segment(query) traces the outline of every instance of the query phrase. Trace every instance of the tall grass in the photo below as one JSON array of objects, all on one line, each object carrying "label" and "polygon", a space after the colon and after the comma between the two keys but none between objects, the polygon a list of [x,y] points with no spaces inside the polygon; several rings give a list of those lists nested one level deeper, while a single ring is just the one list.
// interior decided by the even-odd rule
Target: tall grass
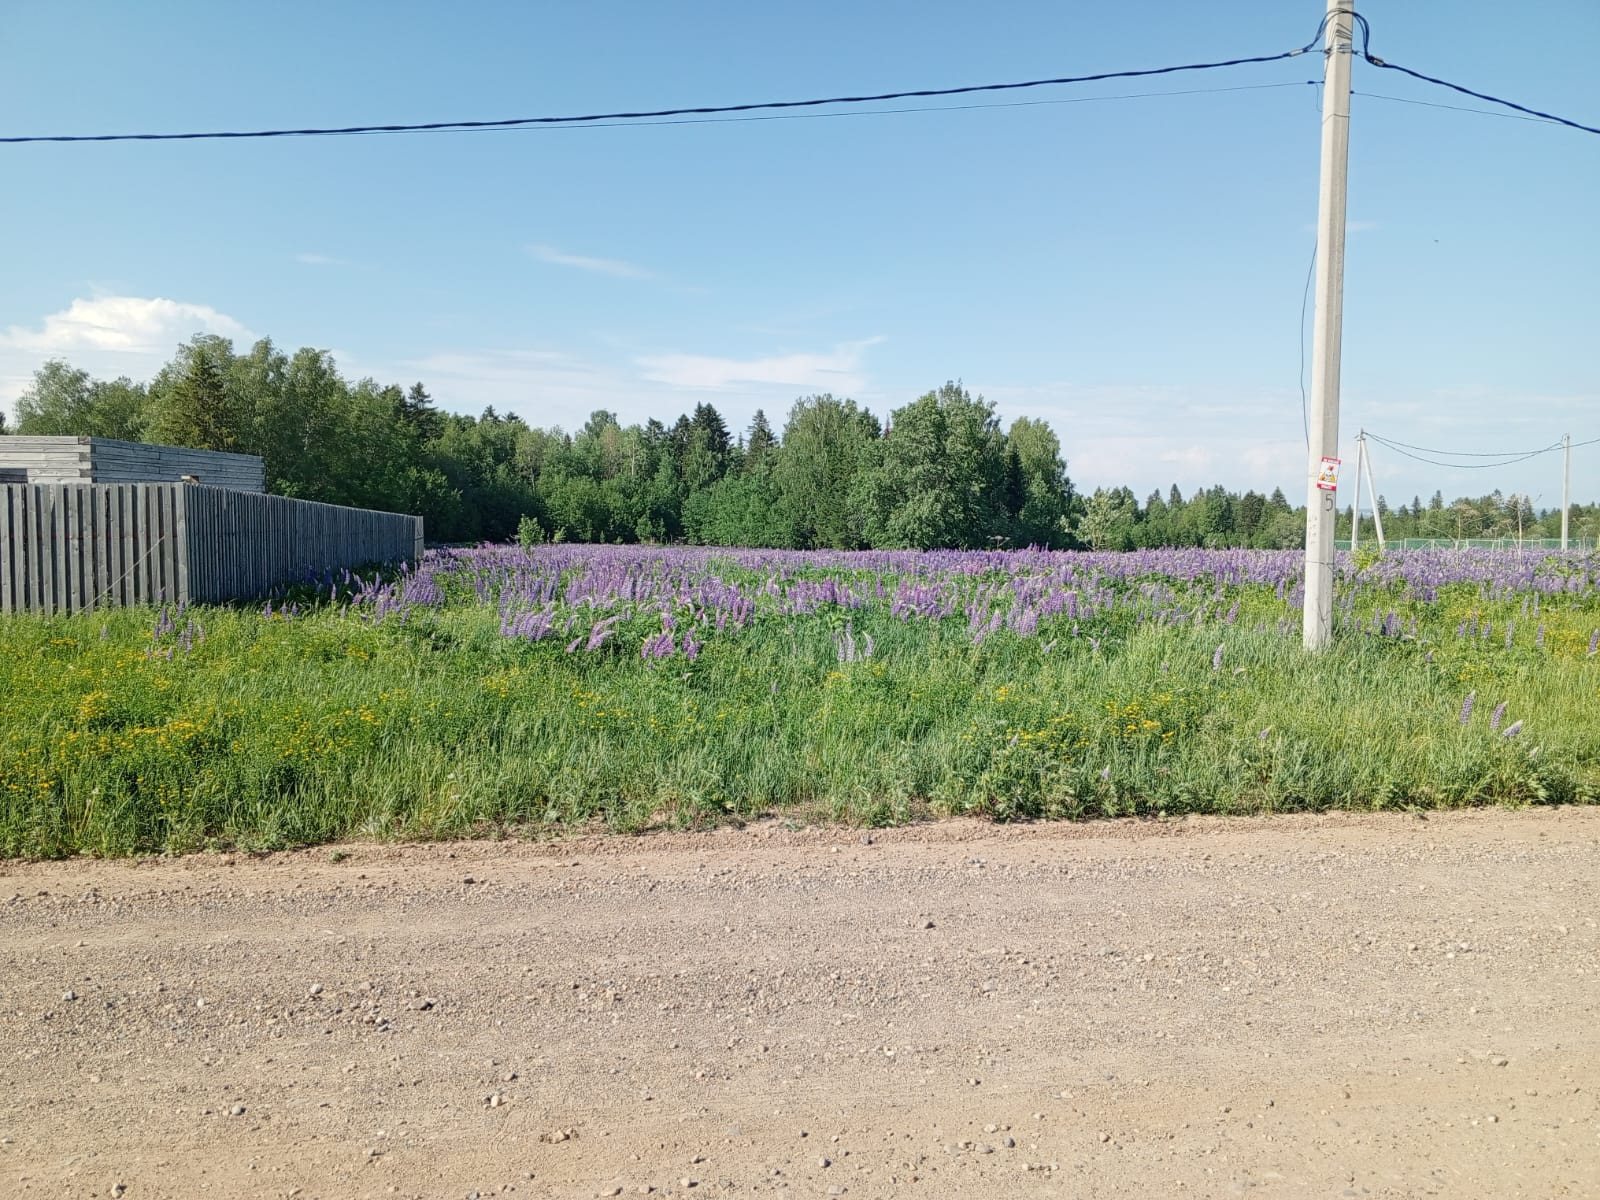
[{"label": "tall grass", "polygon": [[[349,838],[433,838],[596,825],[617,830],[697,826],[777,812],[867,824],[900,822],[920,813],[969,813],[1000,819],[1583,802],[1600,797],[1600,661],[1586,652],[1589,626],[1600,624],[1593,595],[1545,604],[1540,641],[1453,636],[1468,613],[1503,623],[1523,597],[1488,600],[1478,585],[1449,585],[1427,602],[1392,596],[1384,605],[1419,623],[1414,638],[1344,631],[1322,656],[1305,656],[1271,586],[1231,586],[1241,616],[1175,624],[1134,620],[1113,612],[1080,629],[1063,619],[1029,637],[1001,629],[975,644],[966,619],[899,620],[880,601],[846,615],[826,608],[805,617],[764,611],[736,635],[709,638],[695,659],[643,659],[639,625],[590,654],[502,635],[501,614],[462,587],[444,604],[382,621],[323,602],[293,615],[212,608],[169,617],[138,611],[0,622],[0,853],[11,856],[120,855],[222,846],[263,849]],[[870,635],[872,649],[842,660],[844,620],[859,648]]]}]

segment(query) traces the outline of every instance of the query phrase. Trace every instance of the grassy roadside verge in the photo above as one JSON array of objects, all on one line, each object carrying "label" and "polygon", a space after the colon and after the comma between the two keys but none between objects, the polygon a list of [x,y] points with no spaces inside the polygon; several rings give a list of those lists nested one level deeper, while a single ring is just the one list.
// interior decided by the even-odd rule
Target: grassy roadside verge
[{"label": "grassy roadside verge", "polygon": [[1166,624],[1110,608],[1093,620],[1054,619],[1020,634],[1003,627],[975,644],[968,618],[903,620],[883,601],[851,611],[760,612],[735,636],[708,636],[695,658],[641,656],[657,613],[633,613],[595,653],[505,635],[503,612],[464,595],[388,620],[331,601],[294,612],[200,609],[166,620],[138,611],[0,622],[0,855],[119,855],[225,846],[260,850],[352,838],[436,838],[598,824],[621,831],[700,825],[789,810],[858,824],[890,824],[927,810],[1007,819],[1582,802],[1600,798],[1600,661],[1584,652],[1593,602],[1547,605],[1538,640],[1450,636],[1462,621],[1514,616],[1518,595],[1491,602],[1463,584],[1401,612],[1419,618],[1416,637],[1345,630],[1327,654],[1310,660],[1278,625],[1284,602],[1265,584],[1232,585],[1233,616]]}]

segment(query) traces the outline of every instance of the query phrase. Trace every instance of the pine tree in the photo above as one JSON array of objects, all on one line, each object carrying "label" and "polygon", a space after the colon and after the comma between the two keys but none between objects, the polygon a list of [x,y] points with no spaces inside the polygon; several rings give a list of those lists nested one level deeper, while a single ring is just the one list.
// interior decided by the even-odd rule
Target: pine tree
[{"label": "pine tree", "polygon": [[757,409],[750,425],[745,444],[743,458],[745,473],[750,473],[771,465],[769,459],[778,449],[778,441],[763,410]]}]

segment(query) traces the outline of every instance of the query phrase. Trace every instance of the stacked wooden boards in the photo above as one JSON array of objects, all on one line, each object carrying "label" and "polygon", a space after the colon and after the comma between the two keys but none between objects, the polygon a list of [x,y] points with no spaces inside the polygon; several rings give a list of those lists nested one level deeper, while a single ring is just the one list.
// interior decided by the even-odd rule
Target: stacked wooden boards
[{"label": "stacked wooden boards", "polygon": [[131,442],[105,438],[0,435],[0,482],[55,483],[117,483],[178,482],[188,475],[204,485],[257,493],[265,491],[265,468],[260,456]]}]

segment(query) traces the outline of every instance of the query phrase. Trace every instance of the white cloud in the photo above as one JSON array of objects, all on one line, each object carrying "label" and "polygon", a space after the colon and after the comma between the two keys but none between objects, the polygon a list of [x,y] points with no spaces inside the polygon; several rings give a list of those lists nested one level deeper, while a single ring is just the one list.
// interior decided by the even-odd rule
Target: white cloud
[{"label": "white cloud", "polygon": [[421,380],[442,409],[475,414],[492,405],[502,415],[517,414],[534,425],[576,428],[597,408],[620,412],[626,421],[645,419],[640,410],[645,399],[636,380],[606,365],[589,362],[568,353],[551,350],[461,350],[455,348],[382,365],[362,363],[349,374],[369,374],[384,380]]},{"label": "white cloud", "polygon": [[623,278],[646,279],[654,277],[650,271],[627,261],[574,254],[546,244],[532,244],[526,247],[527,252],[539,261],[589,272]]},{"label": "white cloud", "polygon": [[716,404],[731,427],[742,428],[758,405],[773,414],[803,392],[830,390],[862,399],[861,359],[866,348],[882,339],[875,338],[843,344],[826,353],[785,355],[746,360],[673,354],[621,361],[593,359],[558,349],[452,348],[407,359],[342,361],[346,374],[402,381],[421,379],[442,409],[475,413],[490,405],[503,414],[517,414],[536,426],[577,428],[598,408],[617,413],[625,424],[655,417],[669,423],[701,400]]},{"label": "white cloud", "polygon": [[1201,477],[1212,468],[1214,457],[1211,449],[1204,445],[1192,444],[1185,446],[1168,448],[1160,452],[1158,457],[1161,462],[1175,465],[1181,474],[1191,478]]},{"label": "white cloud", "polygon": [[1158,384],[1099,384],[987,385],[971,380],[969,387],[996,402],[1003,425],[1018,415],[1046,419],[1059,435],[1071,478],[1082,490],[1127,485],[1142,499],[1150,491],[1177,483],[1185,493],[1220,482],[1233,489],[1285,487],[1286,494],[1304,478],[1306,458],[1298,397],[1280,393],[1240,393]]},{"label": "white cloud", "polygon": [[779,385],[845,392],[859,391],[866,385],[861,365],[866,349],[884,340],[881,336],[839,344],[828,353],[795,353],[749,359],[683,354],[643,356],[636,360],[646,379],[676,388],[721,391],[737,385]]},{"label": "white cloud", "polygon": [[74,299],[67,309],[46,316],[38,329],[12,326],[0,334],[0,347],[46,355],[88,350],[138,355],[165,351],[194,333],[214,333],[233,338],[249,337],[247,329],[235,319],[208,306],[164,299],[108,295]]},{"label": "white cloud", "polygon": [[[1253,480],[1263,480],[1275,478],[1285,479],[1284,487],[1289,480],[1305,476],[1308,460],[1306,447],[1303,440],[1253,441],[1238,447],[1238,458],[1248,469],[1248,475]],[[1294,476],[1292,466],[1297,463],[1303,465],[1299,476]]]},{"label": "white cloud", "polygon": [[37,326],[14,325],[0,331],[0,406],[10,410],[32,381],[33,372],[51,357],[65,357],[97,378],[124,376],[147,380],[171,355],[179,343],[198,333],[210,333],[245,341],[253,336],[242,323],[210,306],[161,298],[103,294],[73,300],[66,309],[46,315]]}]

